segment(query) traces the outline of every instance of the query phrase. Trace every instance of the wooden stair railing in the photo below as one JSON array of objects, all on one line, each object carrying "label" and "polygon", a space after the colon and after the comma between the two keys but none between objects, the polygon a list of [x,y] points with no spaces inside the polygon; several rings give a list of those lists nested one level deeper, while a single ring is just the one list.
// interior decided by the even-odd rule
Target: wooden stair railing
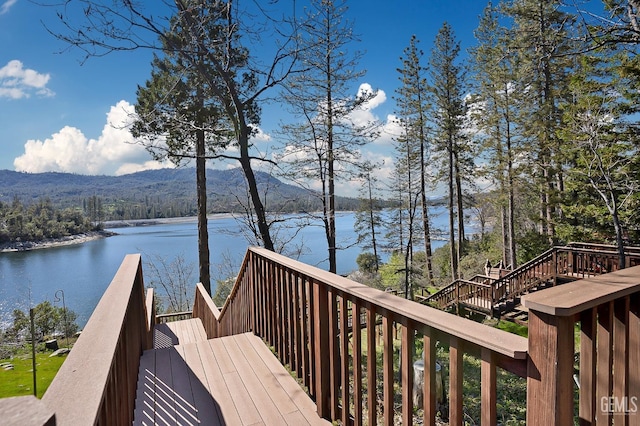
[{"label": "wooden stair railing", "polygon": [[640,424],[640,305],[640,265],[615,272],[569,283],[524,296],[521,303],[529,310],[529,358],[527,388],[527,425],[574,424],[574,348],[576,324],[580,327],[579,352],[579,422],[586,425],[601,424]]},{"label": "wooden stair railing", "polygon": [[[411,395],[415,339],[422,339],[424,349],[420,356],[425,365],[424,418],[420,423],[435,425],[435,388],[436,340],[449,346],[448,384],[449,424],[463,425],[463,355],[478,357],[481,365],[481,381],[477,388],[482,402],[480,424],[497,425],[497,367],[527,378],[526,422],[530,425],[609,424],[640,425],[640,265],[523,295],[522,302],[529,312],[529,333],[526,339],[376,290],[259,248],[249,248],[235,287],[221,312],[198,284],[193,316],[206,319],[202,321],[210,335],[224,335],[248,328],[264,339],[307,387],[322,417],[348,424],[379,424],[413,424],[414,409]],[[149,325],[154,323],[151,291],[145,302],[140,255],[128,255],[124,261],[79,338],[42,400],[24,399],[0,403],[0,415],[7,416],[9,412],[42,412],[41,425],[130,424],[140,352],[147,347],[151,336]],[[575,327],[580,327],[578,388],[574,387]],[[402,337],[398,354],[393,344],[396,332]],[[574,419],[574,397],[578,394],[578,417]],[[349,322],[349,315],[366,320]],[[394,375],[399,364],[399,379]]]},{"label": "wooden stair railing", "polygon": [[[460,292],[458,287],[463,286],[473,286],[473,283],[477,283],[486,285],[494,283],[497,279],[496,278],[484,275],[474,275],[470,280],[458,279],[434,293],[425,297],[421,297],[419,300],[420,303],[431,305],[443,310],[457,301],[457,296]],[[462,293],[465,294],[466,290],[462,290]]]},{"label": "wooden stair railing", "polygon": [[[502,314],[507,308],[506,302],[515,301],[521,296],[535,289],[543,288],[549,285],[555,286],[560,278],[566,281],[576,280],[618,270],[618,256],[615,246],[600,244],[578,243],[572,243],[567,246],[555,247],[515,269],[492,283],[494,287],[492,294],[491,313],[495,308]],[[467,308],[478,312],[487,313],[487,304],[483,298],[475,297],[476,293],[486,295],[488,292],[479,288],[471,289],[477,287],[464,280],[457,280],[444,288],[422,300],[421,303],[431,304],[441,309],[458,304],[464,304]],[[625,247],[628,265],[633,266],[640,264],[640,247]],[[477,300],[483,303],[477,305],[471,302]]]},{"label": "wooden stair railing", "polygon": [[136,390],[137,373],[141,354],[144,350],[152,347],[152,312],[147,313],[140,254],[126,256],[111,283],[102,297],[78,339],[41,400],[54,413],[56,425],[128,425],[132,424]]},{"label": "wooden stair railing", "polygon": [[[376,290],[262,249],[250,248],[235,288],[218,318],[221,332],[232,332],[233,328],[224,321],[243,323],[266,341],[283,364],[287,364],[308,389],[322,417],[350,424],[412,424],[414,412],[411,396],[414,354],[410,350],[418,337],[423,340],[426,384],[423,389],[425,401],[424,424],[435,424],[435,341],[449,345],[449,423],[459,425],[464,423],[462,403],[463,355],[477,356],[481,362],[481,382],[479,387],[482,403],[481,424],[497,425],[496,368],[502,368],[527,378],[527,425],[573,425],[574,323],[581,323],[579,390],[580,419],[584,424],[609,423],[612,415],[627,415],[627,424],[636,424],[640,413],[634,411],[640,389],[640,320],[640,266],[547,289],[523,296],[523,302],[530,312],[529,338],[523,338]],[[400,335],[400,379],[395,378],[394,367],[399,364],[392,341],[397,331]],[[383,360],[381,367],[364,354],[375,353]],[[349,319],[365,317],[364,324]],[[382,368],[381,383],[376,371]],[[252,295],[252,302],[241,295]],[[235,309],[236,300],[243,308]],[[399,379],[401,386],[393,387]],[[380,396],[374,389],[382,389]]]},{"label": "wooden stair railing", "polygon": [[[450,347],[449,382],[450,424],[462,424],[463,381],[462,360],[465,354],[479,357],[482,365],[482,414],[489,424],[495,424],[496,396],[496,368],[503,368],[522,377],[526,377],[527,339],[389,294],[287,258],[264,249],[251,247],[248,251],[232,292],[220,312],[198,289],[193,316],[201,317],[201,311],[210,310],[203,322],[208,334],[220,336],[251,330],[266,341],[283,364],[288,365],[316,402],[318,414],[322,417],[348,424],[376,423],[378,418],[382,424],[413,424],[413,363],[418,356],[424,360],[426,382],[423,390],[425,405],[425,423],[434,424],[436,414],[435,372],[436,364],[436,340]],[[400,379],[395,378],[394,369],[398,364],[393,341],[396,334],[401,336],[400,365]],[[422,354],[413,354],[416,339],[422,339],[425,348]],[[394,385],[399,380],[403,384],[398,392]],[[402,400],[401,407],[396,411],[396,400]],[[375,364],[379,356],[382,360],[382,367]],[[378,374],[379,367],[382,372],[380,384]],[[365,321],[351,321],[362,317]]]}]

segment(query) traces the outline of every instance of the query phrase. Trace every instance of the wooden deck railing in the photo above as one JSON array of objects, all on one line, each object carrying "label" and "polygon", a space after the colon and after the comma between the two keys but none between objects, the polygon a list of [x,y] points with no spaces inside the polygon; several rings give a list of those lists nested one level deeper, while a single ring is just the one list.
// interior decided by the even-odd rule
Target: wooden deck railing
[{"label": "wooden deck railing", "polygon": [[527,425],[573,424],[574,406],[574,386],[573,382],[575,325],[580,325],[579,349],[579,421],[581,425],[611,424],[640,425],[640,331],[640,265],[615,272],[574,282],[524,296],[522,302],[529,310],[529,358],[527,390]]},{"label": "wooden deck railing", "polygon": [[[205,314],[210,318],[216,318],[217,325],[204,325],[208,333],[219,336],[252,330],[266,340],[282,363],[290,366],[315,400],[319,415],[332,420],[340,420],[345,424],[376,424],[379,416],[382,424],[412,424],[414,412],[412,395],[413,363],[418,358],[423,359],[425,367],[424,414],[426,423],[434,425],[436,413],[436,340],[449,347],[449,417],[451,424],[463,424],[463,374],[462,367],[463,354],[471,354],[482,360],[482,416],[488,424],[496,424],[496,368],[502,368],[526,378],[527,339],[400,298],[259,248],[250,248],[233,290],[221,312]],[[424,347],[423,354],[413,354],[416,339],[421,339]],[[400,354],[396,353],[393,340],[396,330],[401,337]],[[399,379],[395,377],[394,370],[400,357]],[[382,333],[382,345],[376,345],[378,331]],[[195,316],[201,316],[199,307],[193,311]],[[196,295],[196,305],[205,306]],[[365,318],[364,323],[350,318]],[[379,357],[382,361],[381,366],[376,364]]]},{"label": "wooden deck railing", "polygon": [[55,413],[56,425],[128,425],[132,424],[136,390],[136,383],[140,357],[143,351],[151,346],[152,332],[149,326],[152,322],[147,314],[140,255],[127,255],[76,342],[42,399],[46,407]]},{"label": "wooden deck railing", "polygon": [[[463,404],[464,355],[478,358],[482,376],[476,390],[480,393],[482,425],[497,424],[497,369],[504,369],[527,379],[526,416],[527,425],[607,424],[640,425],[640,266],[551,288],[522,297],[529,312],[529,335],[526,339],[380,291],[259,248],[249,248],[234,288],[220,312],[201,286],[197,285],[193,316],[201,318],[210,338],[253,330],[269,344],[283,364],[288,364],[317,404],[318,415],[347,424],[413,424],[415,413],[412,400],[413,362],[420,357],[424,362],[424,424],[436,424],[436,342],[448,347],[448,382],[449,424],[465,424]],[[131,424],[140,353],[149,346],[153,313],[146,315],[153,293],[144,294],[140,255],[127,256],[42,401],[47,412],[54,412],[56,425]],[[579,391],[573,383],[576,330],[579,324]],[[574,419],[574,395],[578,395],[578,419]],[[422,353],[413,353],[418,339],[423,345]],[[394,346],[396,333],[400,336],[400,346]]]},{"label": "wooden deck railing", "polygon": [[[492,309],[504,302],[515,299],[537,287],[555,285],[561,280],[576,280],[618,270],[619,266],[618,254],[614,246],[600,244],[572,243],[567,246],[555,247],[510,272],[493,282],[492,300],[491,305]],[[463,304],[475,311],[486,313],[488,304],[483,298],[475,298],[475,292],[488,293],[464,280],[457,280],[422,301],[442,309],[452,305]],[[627,266],[633,266],[640,265],[640,247],[625,247]],[[469,302],[474,300],[481,302],[477,305]]]}]

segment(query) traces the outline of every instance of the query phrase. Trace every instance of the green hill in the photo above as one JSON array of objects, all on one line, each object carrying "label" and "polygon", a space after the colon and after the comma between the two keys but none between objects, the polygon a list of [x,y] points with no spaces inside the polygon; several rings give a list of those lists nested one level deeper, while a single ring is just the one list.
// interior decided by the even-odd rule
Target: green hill
[{"label": "green hill", "polygon": [[[10,202],[17,196],[23,204],[29,204],[43,198],[49,198],[55,207],[85,209],[92,199],[99,200],[105,213],[103,220],[121,220],[189,216],[196,215],[196,197],[195,168],[182,168],[145,171],[121,176],[91,176],[56,172],[40,173],[23,173],[0,169],[0,202]],[[244,176],[241,169],[222,170],[208,169],[207,173],[208,213],[244,212],[243,204],[249,203]],[[267,210],[286,213],[305,211],[319,211],[322,207],[317,195],[305,189],[284,183],[266,173],[256,171],[256,176]],[[338,197],[336,206],[340,211],[357,209],[358,199]]]}]

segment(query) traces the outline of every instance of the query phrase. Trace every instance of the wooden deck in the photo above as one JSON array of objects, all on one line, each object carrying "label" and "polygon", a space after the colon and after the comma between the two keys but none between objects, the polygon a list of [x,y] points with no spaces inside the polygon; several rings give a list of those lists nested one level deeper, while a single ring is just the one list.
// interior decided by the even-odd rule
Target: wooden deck
[{"label": "wooden deck", "polygon": [[144,351],[140,364],[134,421],[134,425],[287,425],[303,425],[330,424],[317,415],[316,406],[295,380],[276,358],[259,337],[249,333],[207,340],[201,321],[196,319],[157,325],[154,335],[155,349]]}]

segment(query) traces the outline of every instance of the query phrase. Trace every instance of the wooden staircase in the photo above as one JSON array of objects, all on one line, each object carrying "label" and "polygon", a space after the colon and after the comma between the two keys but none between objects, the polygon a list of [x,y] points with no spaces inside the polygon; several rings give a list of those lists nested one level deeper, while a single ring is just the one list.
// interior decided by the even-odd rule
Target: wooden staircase
[{"label": "wooden staircase", "polygon": [[[420,299],[421,303],[428,304],[443,310],[468,311],[526,323],[526,312],[520,305],[521,296],[546,288],[618,270],[618,255],[616,246],[598,244],[578,243],[571,243],[566,246],[553,247],[539,256],[498,278],[478,275],[469,280],[458,279],[430,296]],[[626,267],[640,265],[640,247],[625,247]]]},{"label": "wooden staircase", "polygon": [[198,318],[194,318],[154,325],[154,347],[145,351],[140,359],[133,425],[269,425],[329,425],[328,421],[318,417],[314,403],[259,337],[250,332],[230,336],[208,339],[202,321]]}]

